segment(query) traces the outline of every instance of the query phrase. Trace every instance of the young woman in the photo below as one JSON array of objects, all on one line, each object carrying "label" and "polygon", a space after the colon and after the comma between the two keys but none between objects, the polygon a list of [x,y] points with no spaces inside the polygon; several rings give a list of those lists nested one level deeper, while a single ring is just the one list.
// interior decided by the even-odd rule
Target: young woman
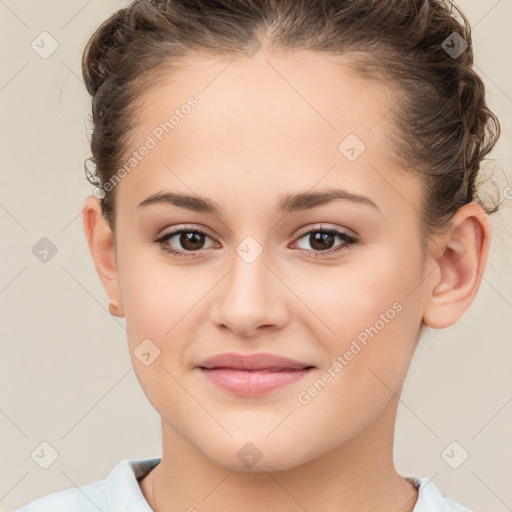
[{"label": "young woman", "polygon": [[130,356],[143,391],[162,419],[162,458],[121,461],[105,480],[47,495],[20,509],[24,512],[109,512],[248,511],[397,512],[468,511],[465,506],[443,496],[433,480],[397,474],[393,459],[394,420],[404,379],[424,327],[443,328],[454,324],[470,306],[478,290],[490,243],[488,208],[477,200],[475,185],[480,164],[498,139],[499,123],[486,104],[483,82],[473,69],[470,28],[466,18],[441,0],[135,0],[105,21],[92,36],[84,52],[83,75],[92,100],[94,128],[91,144],[95,172],[87,175],[98,190],[83,203],[83,223],[94,264],[110,301],[111,314],[126,318]]}]

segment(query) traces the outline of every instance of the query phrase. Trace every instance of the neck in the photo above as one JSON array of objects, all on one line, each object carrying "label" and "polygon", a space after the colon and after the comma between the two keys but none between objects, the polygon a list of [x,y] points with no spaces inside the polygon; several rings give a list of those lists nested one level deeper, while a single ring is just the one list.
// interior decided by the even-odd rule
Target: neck
[{"label": "neck", "polygon": [[174,512],[206,508],[211,512],[234,510],[241,512],[256,512],[264,509],[294,512],[300,509],[322,512],[376,512],[394,510],[412,512],[418,496],[415,486],[396,472],[393,462],[393,440],[397,401],[393,399],[376,422],[343,444],[308,462],[284,471],[239,472],[224,468],[207,458],[172,428],[162,420],[163,452],[162,460],[141,483],[141,489],[151,508],[156,512]]}]

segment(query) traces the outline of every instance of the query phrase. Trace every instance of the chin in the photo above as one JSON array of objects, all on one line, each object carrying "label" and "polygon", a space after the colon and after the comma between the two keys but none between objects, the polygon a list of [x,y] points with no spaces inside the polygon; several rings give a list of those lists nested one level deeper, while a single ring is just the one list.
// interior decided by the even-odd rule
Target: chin
[{"label": "chin", "polygon": [[214,463],[232,471],[244,473],[261,473],[268,472],[285,471],[301,465],[314,458],[316,454],[308,454],[297,451],[298,446],[304,445],[304,441],[291,442],[291,445],[285,444],[277,440],[274,441],[263,438],[260,440],[241,442],[238,440],[230,441],[229,446],[218,444],[214,453],[211,450],[203,451],[203,454]]},{"label": "chin", "polygon": [[257,474],[261,473],[285,471],[292,469],[300,465],[306,461],[290,461],[289,456],[283,455],[285,456],[272,458],[272,460],[262,457],[254,466],[248,467],[241,462],[233,463],[232,460],[218,460],[212,459],[213,462],[227,469],[241,473],[250,473]]}]

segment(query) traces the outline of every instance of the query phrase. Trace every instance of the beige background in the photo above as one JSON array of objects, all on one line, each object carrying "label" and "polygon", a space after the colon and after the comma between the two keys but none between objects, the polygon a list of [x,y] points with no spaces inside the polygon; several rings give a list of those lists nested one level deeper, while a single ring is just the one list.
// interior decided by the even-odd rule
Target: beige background
[{"label": "beige background", "polygon": [[[0,0],[1,46],[0,58],[1,150],[0,214],[1,240],[0,297],[2,347],[0,361],[0,510],[6,512],[47,493],[103,479],[121,459],[160,456],[160,419],[143,394],[131,368],[123,321],[109,316],[106,296],[96,273],[83,234],[80,213],[82,199],[93,191],[83,175],[83,160],[90,155],[85,127],[90,101],[80,78],[80,57],[86,41],[98,24],[125,2],[86,0]],[[494,238],[490,260],[478,298],[459,324],[443,331],[428,331],[417,351],[407,378],[397,419],[395,455],[400,474],[432,478],[445,495],[483,512],[504,512],[512,509],[512,371],[512,268],[511,200],[505,200],[501,213],[493,217]],[[512,67],[510,63],[512,0],[459,0],[473,26],[477,66],[487,84],[489,106],[500,116],[504,134],[492,157],[500,178],[501,191],[511,181]],[[45,440],[58,451],[58,459],[47,469],[42,469],[30,456]],[[56,51],[44,60],[31,47],[31,43],[45,30],[59,43]],[[31,251],[42,237],[50,238],[58,252],[44,264]],[[440,455],[453,440],[458,443],[453,454],[457,460],[465,449],[470,457],[457,469],[452,469]]]}]

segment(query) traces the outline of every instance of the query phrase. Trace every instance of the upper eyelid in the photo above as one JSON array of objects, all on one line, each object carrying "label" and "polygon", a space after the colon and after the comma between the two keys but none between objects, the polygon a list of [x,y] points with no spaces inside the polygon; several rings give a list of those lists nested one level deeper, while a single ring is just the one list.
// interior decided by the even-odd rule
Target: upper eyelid
[{"label": "upper eyelid", "polygon": [[357,237],[356,233],[351,230],[347,228],[335,227],[330,225],[326,225],[322,223],[318,226],[308,227],[303,229],[301,228],[295,236],[295,238],[303,236],[312,232],[323,231],[336,231],[342,234],[346,234],[348,236],[355,238]]},{"label": "upper eyelid", "polygon": [[173,228],[171,230],[160,235],[156,238],[161,238],[170,236],[178,234],[182,232],[201,232],[213,239],[216,238],[208,232],[207,228],[194,226],[181,225]]},{"label": "upper eyelid", "polygon": [[[206,229],[202,228],[182,226],[177,227],[163,234],[156,237],[155,241],[162,243],[169,240],[175,236],[183,232],[197,232],[202,233],[209,237],[215,244],[219,244],[214,236],[209,234]],[[189,252],[194,252],[192,251],[186,251]]]},{"label": "upper eyelid", "polygon": [[[334,227],[330,225],[326,225],[323,223],[317,226],[307,227],[302,228],[295,234],[295,238],[317,231],[330,230],[341,232],[353,237],[358,236],[353,231],[347,228]],[[168,232],[158,236],[158,238],[166,237],[170,235],[175,235],[181,232],[186,231],[197,231],[202,232],[211,238],[216,240],[216,237],[212,235],[208,232],[208,229],[202,226],[198,227],[196,226],[180,225],[177,227],[173,228]]]}]

